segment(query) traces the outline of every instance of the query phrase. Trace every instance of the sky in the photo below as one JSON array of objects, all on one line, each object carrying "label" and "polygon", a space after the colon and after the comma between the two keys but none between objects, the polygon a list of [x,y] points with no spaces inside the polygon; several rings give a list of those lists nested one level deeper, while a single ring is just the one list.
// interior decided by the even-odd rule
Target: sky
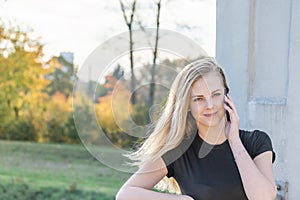
[{"label": "sky", "polygon": [[[98,46],[112,37],[128,30],[123,17],[118,0],[0,0],[0,17],[5,20],[13,21],[19,25],[29,27],[33,29],[35,34],[41,36],[44,47],[44,51],[46,59],[52,56],[58,56],[60,52],[73,52],[75,65],[79,66],[83,64],[85,60]],[[208,54],[214,56],[215,52],[216,20],[216,0],[172,0],[166,1],[162,0],[161,17],[161,28],[176,31],[189,37],[202,46]],[[155,19],[154,4],[154,0],[139,0],[137,6],[137,15],[147,27],[153,27]]]}]

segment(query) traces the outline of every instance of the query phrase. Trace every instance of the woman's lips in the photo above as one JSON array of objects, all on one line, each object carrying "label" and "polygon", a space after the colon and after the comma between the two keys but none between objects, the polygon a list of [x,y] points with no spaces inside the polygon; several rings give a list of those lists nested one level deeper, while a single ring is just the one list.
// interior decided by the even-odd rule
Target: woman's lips
[{"label": "woman's lips", "polygon": [[206,117],[211,117],[215,115],[216,115],[217,112],[215,112],[213,113],[202,114]]}]

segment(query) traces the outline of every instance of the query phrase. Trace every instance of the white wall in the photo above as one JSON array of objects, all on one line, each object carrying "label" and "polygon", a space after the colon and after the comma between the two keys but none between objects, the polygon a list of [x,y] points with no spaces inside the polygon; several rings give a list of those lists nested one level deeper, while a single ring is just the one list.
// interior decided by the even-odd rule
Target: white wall
[{"label": "white wall", "polygon": [[300,0],[217,0],[217,27],[216,56],[217,60],[224,68],[228,78],[233,98],[238,109],[241,120],[241,128],[250,129],[260,129],[266,131],[271,137],[277,157],[274,164],[274,168],[276,179],[288,182],[288,199],[295,200],[300,199],[300,175],[299,171],[300,167],[300,159],[297,158],[300,153],[300,131],[297,124],[300,124],[300,5]]}]

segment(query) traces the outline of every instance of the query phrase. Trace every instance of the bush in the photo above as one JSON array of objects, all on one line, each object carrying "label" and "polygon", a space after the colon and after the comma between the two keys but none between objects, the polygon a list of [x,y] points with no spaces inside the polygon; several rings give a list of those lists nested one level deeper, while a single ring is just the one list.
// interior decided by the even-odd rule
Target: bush
[{"label": "bush", "polygon": [[1,134],[0,135],[0,139],[11,140],[33,141],[36,141],[38,137],[33,124],[31,124],[28,120],[24,119],[18,119],[20,120],[16,120],[9,122],[11,123],[4,124],[4,126]]},{"label": "bush", "polygon": [[109,200],[114,199],[114,197],[110,197],[98,192],[78,190],[79,189],[75,189],[49,188],[44,188],[36,189],[29,187],[26,183],[20,182],[15,183],[11,182],[13,183],[4,184],[0,184],[0,200],[83,200],[81,199],[88,200]]}]

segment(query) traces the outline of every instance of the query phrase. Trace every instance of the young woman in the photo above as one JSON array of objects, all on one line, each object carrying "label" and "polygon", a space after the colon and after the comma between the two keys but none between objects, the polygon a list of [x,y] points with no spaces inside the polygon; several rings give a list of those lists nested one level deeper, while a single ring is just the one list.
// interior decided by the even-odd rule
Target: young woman
[{"label": "young woman", "polygon": [[[178,74],[171,88],[167,102],[163,111],[152,132],[139,149],[129,156],[140,169],[122,186],[115,199],[120,200],[223,200],[241,200],[245,199],[258,200],[270,200],[276,198],[276,189],[274,181],[272,166],[275,156],[269,136],[260,130],[250,131],[239,130],[239,117],[231,96],[226,94],[229,90],[224,73],[213,58],[206,57],[188,65]],[[174,194],[162,193],[152,190],[155,185],[166,176],[175,178],[181,190],[181,194]]]}]

